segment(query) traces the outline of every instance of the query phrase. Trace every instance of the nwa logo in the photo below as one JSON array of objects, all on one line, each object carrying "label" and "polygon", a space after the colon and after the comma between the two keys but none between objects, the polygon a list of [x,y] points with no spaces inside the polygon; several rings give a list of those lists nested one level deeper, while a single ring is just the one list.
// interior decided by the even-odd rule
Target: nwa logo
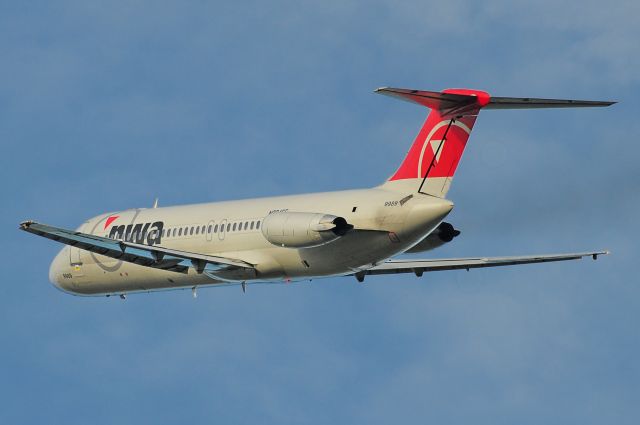
[{"label": "nwa logo", "polygon": [[[161,221],[150,223],[143,223],[123,225],[115,225],[111,227],[108,238],[129,242],[149,245],[160,244],[164,225],[165,224]],[[120,216],[109,216],[105,222],[104,230]]]}]

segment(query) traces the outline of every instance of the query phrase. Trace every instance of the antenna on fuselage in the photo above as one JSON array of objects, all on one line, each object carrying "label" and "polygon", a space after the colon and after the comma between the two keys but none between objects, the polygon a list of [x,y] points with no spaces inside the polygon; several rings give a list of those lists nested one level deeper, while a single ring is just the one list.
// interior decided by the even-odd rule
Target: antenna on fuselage
[{"label": "antenna on fuselage", "polygon": [[158,206],[158,204],[159,198],[156,197],[154,201],[152,209],[153,208],[157,208]]}]

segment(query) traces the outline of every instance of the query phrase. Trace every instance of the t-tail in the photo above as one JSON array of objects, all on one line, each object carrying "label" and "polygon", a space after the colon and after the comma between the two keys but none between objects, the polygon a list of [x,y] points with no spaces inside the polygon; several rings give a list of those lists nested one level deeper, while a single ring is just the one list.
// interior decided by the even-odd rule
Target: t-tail
[{"label": "t-tail", "polygon": [[376,92],[416,103],[431,109],[428,116],[401,165],[383,186],[388,189],[422,193],[442,198],[446,196],[474,125],[481,109],[517,109],[583,107],[597,107],[608,106],[616,102],[548,99],[493,97],[484,91],[467,89],[449,89],[439,92],[391,88],[379,88]]}]

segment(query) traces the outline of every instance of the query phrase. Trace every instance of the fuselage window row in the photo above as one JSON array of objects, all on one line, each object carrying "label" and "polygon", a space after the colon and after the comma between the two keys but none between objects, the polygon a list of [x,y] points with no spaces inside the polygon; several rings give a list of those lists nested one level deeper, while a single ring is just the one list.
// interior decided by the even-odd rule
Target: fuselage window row
[{"label": "fuselage window row", "polygon": [[184,230],[184,236],[199,235],[212,234],[210,233],[216,234],[219,232],[228,232],[252,230],[259,230],[261,222],[260,220],[255,221],[230,222],[226,223],[226,230],[224,224],[213,224],[191,227],[188,226],[183,228],[174,228],[162,231],[162,237],[178,237],[182,236]]},{"label": "fuselage window row", "polygon": [[[215,234],[225,232],[225,224],[208,224],[210,225],[177,227],[169,229],[163,229],[161,232],[161,238],[180,237],[185,236],[202,235],[214,233]],[[255,220],[253,221],[242,221],[240,222],[226,223],[226,232],[244,231],[251,230],[260,230],[261,220]],[[140,235],[143,240],[147,238],[147,232],[136,233],[131,234],[131,237],[136,241]],[[105,237],[109,237],[107,234]]]}]

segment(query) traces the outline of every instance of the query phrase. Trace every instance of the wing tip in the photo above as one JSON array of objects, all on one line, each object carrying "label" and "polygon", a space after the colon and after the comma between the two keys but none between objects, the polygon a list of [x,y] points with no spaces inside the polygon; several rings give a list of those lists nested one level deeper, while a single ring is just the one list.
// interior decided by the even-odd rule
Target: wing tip
[{"label": "wing tip", "polygon": [[28,220],[24,221],[19,224],[19,229],[23,230],[27,230],[31,225],[35,223],[35,221],[31,220]]},{"label": "wing tip", "polygon": [[596,251],[589,253],[584,253],[586,254],[582,256],[585,257],[591,256],[593,260],[597,260],[600,255],[609,255],[611,251],[607,250],[599,250],[601,251]]}]

